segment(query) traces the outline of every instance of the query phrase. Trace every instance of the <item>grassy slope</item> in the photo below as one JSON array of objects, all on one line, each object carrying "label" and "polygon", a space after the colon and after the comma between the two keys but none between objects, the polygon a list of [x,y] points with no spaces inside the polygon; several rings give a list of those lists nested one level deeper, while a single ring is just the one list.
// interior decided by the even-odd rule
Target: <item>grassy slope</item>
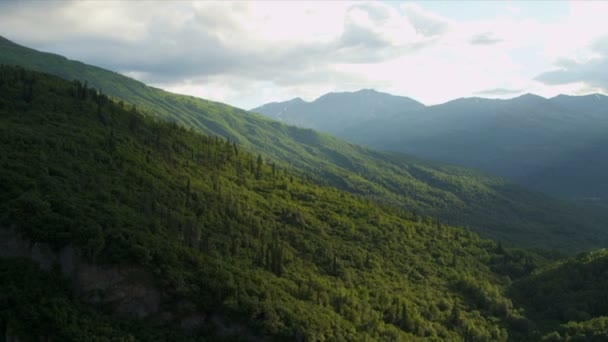
[{"label": "grassy slope", "polygon": [[237,142],[248,149],[262,153],[280,163],[327,184],[377,200],[398,205],[421,214],[437,216],[452,224],[466,226],[486,236],[509,243],[528,246],[560,248],[566,250],[577,250],[604,245],[607,233],[599,229],[608,222],[608,218],[600,213],[585,213],[539,194],[527,191],[498,178],[465,169],[432,164],[400,155],[373,151],[314,131],[287,126],[230,106],[197,98],[173,94],[154,88],[116,73],[51,54],[43,53],[17,45],[5,39],[0,39],[0,64],[16,64],[57,75],[69,80],[76,79],[82,80],[112,96],[131,102],[148,114],[180,123],[208,134],[219,135]]}]

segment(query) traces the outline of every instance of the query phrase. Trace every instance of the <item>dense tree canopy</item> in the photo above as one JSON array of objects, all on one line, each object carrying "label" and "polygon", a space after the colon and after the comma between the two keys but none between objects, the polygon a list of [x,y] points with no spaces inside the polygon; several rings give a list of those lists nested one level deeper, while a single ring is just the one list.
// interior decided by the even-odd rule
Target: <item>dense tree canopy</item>
[{"label": "dense tree canopy", "polygon": [[[504,294],[505,278],[493,275],[489,265],[496,256],[496,245],[467,231],[446,226],[439,221],[390,207],[382,208],[354,195],[317,184],[277,167],[273,161],[242,151],[238,145],[224,139],[196,134],[177,125],[160,122],[141,116],[133,106],[117,103],[85,85],[11,67],[0,69],[1,166],[0,170],[2,225],[14,227],[31,239],[58,247],[75,243],[90,261],[103,264],[140,263],[156,275],[160,284],[176,298],[191,298],[198,310],[227,317],[243,323],[260,334],[291,338],[297,335],[310,339],[380,339],[426,337],[440,339],[469,335],[480,339],[507,339],[506,322],[519,315]],[[12,321],[10,312],[3,318],[20,326],[27,321]],[[7,286],[14,289],[19,279],[12,278]],[[52,324],[64,324],[50,317]],[[33,302],[41,298],[24,298]]]},{"label": "dense tree canopy", "polygon": [[[220,338],[214,318],[247,328],[249,334],[281,340],[457,340],[480,341],[572,336],[600,336],[605,329],[606,304],[600,300],[589,306],[598,292],[580,293],[566,279],[558,278],[563,290],[545,291],[546,279],[556,279],[545,255],[506,248],[462,228],[452,227],[439,220],[389,205],[379,205],[365,197],[319,184],[315,179],[292,173],[273,159],[250,153],[232,141],[199,134],[174,123],[164,123],[141,114],[134,106],[113,100],[84,83],[64,81],[55,77],[14,67],[0,67],[0,224],[5,227],[12,227],[31,240],[57,247],[76,245],[89,262],[102,265],[137,264],[154,274],[154,284],[165,292],[163,308],[181,313],[200,312],[207,318],[195,329],[184,329],[152,318],[119,320],[105,309],[84,304],[70,292],[70,286],[57,272],[43,273],[26,260],[5,259],[0,262],[0,322],[22,335],[74,341],[83,339],[178,340]],[[606,256],[593,254],[576,259],[585,266],[577,277],[595,281],[589,291],[598,291]],[[568,313],[556,298],[564,298],[573,303]],[[544,327],[555,318],[565,325]],[[574,272],[566,261],[563,272]],[[542,290],[547,296],[534,297]]]}]

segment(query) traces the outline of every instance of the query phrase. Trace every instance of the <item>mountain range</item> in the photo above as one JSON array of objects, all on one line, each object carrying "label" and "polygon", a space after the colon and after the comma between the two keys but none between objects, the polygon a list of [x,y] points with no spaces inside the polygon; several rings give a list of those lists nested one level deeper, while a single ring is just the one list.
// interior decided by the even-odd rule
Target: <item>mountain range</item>
[{"label": "mountain range", "polygon": [[[290,126],[223,104],[166,92],[110,71],[33,50],[0,38],[0,334],[5,340],[42,341],[341,341],[429,341],[459,340],[474,341],[605,340],[608,336],[608,304],[605,293],[608,252],[596,249],[606,246],[608,216],[600,207],[574,205],[479,171],[428,161],[395,152],[379,152],[312,130]],[[381,114],[387,119],[399,114]]]},{"label": "mountain range", "polygon": [[[314,128],[373,148],[402,152],[437,161],[480,169],[509,179],[527,187],[569,199],[600,201],[608,199],[608,184],[603,173],[608,166],[608,142],[605,136],[608,126],[608,97],[603,95],[570,96],[562,95],[548,99],[532,94],[527,94],[508,100],[476,98],[464,98],[433,106],[424,106],[412,99],[366,90],[361,92],[327,94],[312,102],[294,101],[264,105],[251,110],[284,122]],[[361,102],[369,104],[353,111],[352,104]],[[385,110],[390,102],[390,110]]]},{"label": "mountain range", "polygon": [[258,112],[276,120],[302,127],[334,133],[347,130],[357,126],[362,122],[390,119],[407,111],[415,111],[424,108],[423,104],[406,97],[395,96],[370,89],[366,89],[355,92],[330,93],[320,97],[312,102],[307,102],[298,97],[286,102],[280,102],[268,103],[250,111]]},{"label": "mountain range", "polygon": [[117,73],[52,54],[39,52],[0,38],[0,64],[18,65],[31,69],[50,73],[69,80],[77,79],[111,96],[133,104],[140,110],[148,115],[181,124],[206,134],[216,135],[230,140],[304,176],[324,184],[334,186],[379,202],[398,206],[421,215],[437,217],[453,225],[465,226],[485,236],[512,245],[555,248],[571,251],[603,246],[608,233],[601,229],[597,222],[608,222],[608,213],[595,208],[572,205],[513,184],[503,179],[469,169],[428,162],[415,157],[372,150],[313,130],[289,126],[234,107],[193,97],[174,94],[152,87]]}]

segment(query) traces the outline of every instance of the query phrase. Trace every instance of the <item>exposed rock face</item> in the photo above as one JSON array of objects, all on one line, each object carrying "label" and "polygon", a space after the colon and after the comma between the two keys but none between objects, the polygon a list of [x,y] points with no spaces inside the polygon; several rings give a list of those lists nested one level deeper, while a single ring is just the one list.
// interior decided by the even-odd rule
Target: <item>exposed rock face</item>
[{"label": "exposed rock face", "polygon": [[79,293],[82,300],[89,303],[100,304],[108,304],[112,306],[116,312],[132,314],[142,317],[158,312],[160,308],[160,294],[158,290],[152,286],[153,280],[150,274],[140,268],[127,266],[117,266],[106,268],[94,265],[83,264],[79,268],[75,275],[76,288]]},{"label": "exposed rock face", "polygon": [[0,228],[0,257],[19,257],[28,258],[35,262],[45,271],[49,271],[55,267],[59,268],[64,276],[72,280],[74,287],[74,292],[86,303],[110,305],[116,312],[136,315],[140,317],[145,317],[159,312],[161,298],[159,290],[155,288],[151,274],[139,267],[122,265],[100,266],[89,264],[83,260],[78,249],[72,246],[67,246],[58,251],[53,251],[49,245],[42,243],[33,243],[22,237],[12,228]]},{"label": "exposed rock face", "polygon": [[[161,310],[162,295],[159,289],[154,286],[154,280],[152,274],[142,268],[131,265],[120,265],[102,266],[89,263],[83,259],[78,248],[70,245],[63,247],[60,251],[55,251],[46,243],[34,243],[23,237],[13,228],[0,227],[0,257],[11,258],[27,258],[35,262],[45,271],[59,269],[64,276],[72,281],[74,294],[85,303],[106,305],[111,307],[115,313],[129,314],[141,317],[153,316],[161,322],[173,322],[185,329],[193,329],[209,322],[213,323],[216,327],[220,336],[239,336],[239,339],[247,341],[258,341],[267,339],[256,335],[244,326],[227,321],[222,316],[215,314],[211,317],[197,310],[196,305],[189,301],[183,300],[175,304],[173,310]],[[19,342],[20,338],[10,329],[10,322],[0,321],[0,342],[4,341]],[[49,341],[48,337],[39,337],[40,341]]]},{"label": "exposed rock face", "polygon": [[5,342],[19,342],[21,341],[18,337],[12,330],[10,326],[5,321],[1,320],[0,321],[0,326],[1,330],[0,341]]},{"label": "exposed rock face", "polygon": [[26,240],[20,237],[14,230],[14,228],[6,228],[0,227],[0,257],[25,257],[30,258],[31,252],[30,243]]}]

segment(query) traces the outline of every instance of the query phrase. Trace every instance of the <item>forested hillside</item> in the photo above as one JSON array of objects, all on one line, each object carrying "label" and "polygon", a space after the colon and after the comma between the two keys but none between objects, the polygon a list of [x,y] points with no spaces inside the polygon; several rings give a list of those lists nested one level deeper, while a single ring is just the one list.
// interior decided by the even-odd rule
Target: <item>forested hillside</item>
[{"label": "forested hillside", "polygon": [[[603,280],[608,258],[604,252],[587,253],[568,260],[553,262],[554,256],[509,249],[465,230],[391,206],[379,206],[360,196],[321,185],[296,175],[263,156],[251,154],[234,142],[193,132],[173,123],[165,123],[140,114],[132,105],[114,102],[97,90],[47,75],[7,66],[0,67],[0,257],[0,334],[25,340],[174,341],[209,340],[460,340],[475,341],[602,340],[608,333]],[[115,288],[83,284],[81,280],[108,274],[130,279],[130,283],[112,283]],[[73,250],[82,259],[73,270],[66,270],[65,250]],[[21,238],[32,253],[24,259],[10,255]],[[143,307],[141,293],[157,293],[157,304]],[[52,254],[61,253],[53,265]]]},{"label": "forested hillside", "polygon": [[0,63],[15,64],[57,75],[69,80],[78,79],[85,85],[99,89],[117,100],[135,104],[138,110],[150,116],[176,122],[204,133],[223,137],[267,158],[272,158],[278,167],[285,167],[299,176],[386,204],[397,206],[406,211],[437,217],[453,225],[461,225],[509,245],[551,247],[572,251],[605,246],[608,233],[603,229],[608,221],[608,213],[590,208],[577,208],[514,185],[500,178],[462,168],[431,163],[403,155],[373,151],[315,131],[288,126],[230,106],[186,96],[177,95],[153,88],[119,74],[51,54],[41,53],[15,44],[2,38],[0,42]]},{"label": "forested hillside", "polygon": [[566,340],[579,341],[608,341],[608,297],[605,292],[608,287],[608,252],[602,250],[590,253],[582,254],[540,269],[532,275],[514,284],[510,291],[515,303],[522,305],[530,317],[536,321],[538,329],[536,335],[539,340],[542,335],[545,340],[556,341]]},{"label": "forested hillside", "polygon": [[109,339],[128,336],[133,340],[185,340],[207,336],[264,336],[288,340],[385,340],[444,339],[507,340],[508,331],[525,319],[505,295],[508,278],[533,269],[533,255],[513,259],[499,246],[468,231],[392,207],[380,207],[356,195],[322,186],[291,173],[268,159],[248,153],[232,141],[197,134],[178,125],[156,121],[139,113],[133,106],[111,101],[108,97],[81,84],[13,67],[0,67],[0,197],[1,227],[57,252],[70,246],[78,250],[84,262],[107,268],[140,266],[152,278],[140,287],[157,287],[161,293],[159,306],[136,312],[141,317],[119,321],[110,313],[120,309],[120,300],[74,289],[80,299],[72,300],[70,282],[62,279],[57,268],[46,275],[25,260],[4,259],[0,264],[0,314],[5,328],[18,335],[43,336],[56,340]]}]

